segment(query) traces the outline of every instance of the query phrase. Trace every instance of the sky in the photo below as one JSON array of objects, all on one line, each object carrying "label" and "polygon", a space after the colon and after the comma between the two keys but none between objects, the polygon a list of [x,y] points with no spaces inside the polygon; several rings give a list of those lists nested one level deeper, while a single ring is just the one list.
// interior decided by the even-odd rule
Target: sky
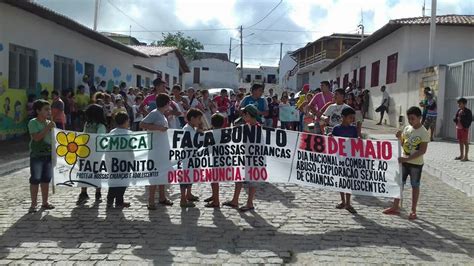
[{"label": "sky", "polygon": [[[232,42],[230,60],[240,64],[239,27],[243,26],[243,35],[244,67],[257,67],[261,65],[278,65],[280,53],[280,43],[283,43],[282,51],[283,55],[323,36],[335,33],[361,33],[357,26],[363,22],[365,33],[372,33],[384,25],[391,19],[421,16],[423,3],[426,7],[426,16],[431,14],[431,0],[99,0],[98,31],[129,34],[131,29],[131,35],[146,43],[162,39],[162,32],[175,32],[179,30],[185,34],[198,40],[204,45],[204,51],[229,53],[230,42]],[[93,28],[95,0],[35,0],[35,2],[71,18],[88,27]],[[456,14],[474,14],[474,0],[437,0],[437,15]]]}]

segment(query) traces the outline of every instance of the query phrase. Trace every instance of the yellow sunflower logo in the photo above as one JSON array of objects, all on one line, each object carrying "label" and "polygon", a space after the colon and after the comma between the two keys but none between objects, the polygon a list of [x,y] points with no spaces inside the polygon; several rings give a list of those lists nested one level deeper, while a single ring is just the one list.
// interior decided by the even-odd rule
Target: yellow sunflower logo
[{"label": "yellow sunflower logo", "polygon": [[87,158],[90,154],[90,150],[88,146],[86,146],[89,140],[89,135],[85,134],[77,135],[73,132],[66,133],[64,132],[60,132],[56,135],[56,139],[59,145],[56,150],[56,154],[61,157],[65,157],[65,161],[70,165],[74,165],[77,161],[77,157],[83,158]]}]

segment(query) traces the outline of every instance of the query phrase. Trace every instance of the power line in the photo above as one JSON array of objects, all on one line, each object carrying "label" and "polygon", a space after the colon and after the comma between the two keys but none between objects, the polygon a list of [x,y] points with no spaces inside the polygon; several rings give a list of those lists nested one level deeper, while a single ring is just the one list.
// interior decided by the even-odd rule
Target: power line
[{"label": "power line", "polygon": [[279,0],[281,1],[274,7],[261,19],[259,21],[248,27],[246,28],[249,29],[255,26],[260,23],[264,20],[283,2],[283,0]]}]

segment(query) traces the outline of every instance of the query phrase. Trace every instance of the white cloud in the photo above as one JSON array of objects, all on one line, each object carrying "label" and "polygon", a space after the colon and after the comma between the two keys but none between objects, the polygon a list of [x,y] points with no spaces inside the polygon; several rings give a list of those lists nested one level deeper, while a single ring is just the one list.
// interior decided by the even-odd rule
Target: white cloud
[{"label": "white cloud", "polygon": [[237,20],[237,18],[233,12],[234,8],[235,0],[203,0],[199,1],[193,0],[175,0],[176,8],[175,13],[177,18],[183,23],[188,26],[192,26],[201,23],[208,23],[211,21],[216,20],[222,25],[226,27],[235,27]]}]

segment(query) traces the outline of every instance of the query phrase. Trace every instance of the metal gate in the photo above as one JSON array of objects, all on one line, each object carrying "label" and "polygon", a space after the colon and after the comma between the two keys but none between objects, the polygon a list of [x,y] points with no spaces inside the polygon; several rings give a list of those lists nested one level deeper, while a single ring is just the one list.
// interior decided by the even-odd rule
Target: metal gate
[{"label": "metal gate", "polygon": [[[444,135],[455,140],[456,136],[456,126],[452,121],[458,109],[457,100],[458,98],[463,97],[467,99],[467,108],[474,110],[474,59],[471,60],[455,63],[448,65],[446,77],[445,112],[444,121],[447,121],[444,125],[445,130]],[[474,131],[471,125],[470,132],[470,138],[471,142],[474,141]]]}]

